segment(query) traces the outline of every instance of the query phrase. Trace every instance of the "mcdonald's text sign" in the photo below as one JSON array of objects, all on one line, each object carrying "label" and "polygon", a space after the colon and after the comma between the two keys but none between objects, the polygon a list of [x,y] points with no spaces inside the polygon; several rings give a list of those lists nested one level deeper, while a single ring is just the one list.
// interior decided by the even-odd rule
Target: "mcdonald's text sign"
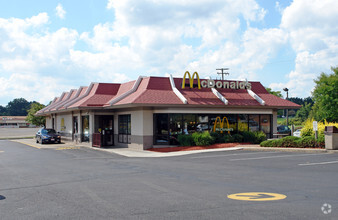
[{"label": "mcdonald's text sign", "polygon": [[205,88],[216,88],[237,89],[251,89],[251,83],[244,81],[217,81],[210,79],[204,80],[200,80],[199,75],[197,72],[195,72],[191,75],[188,71],[186,71],[183,77],[182,85],[182,89],[186,88],[185,87],[186,77],[188,76],[190,87],[191,88],[193,88],[194,84],[194,81],[195,77],[196,77],[198,89]]}]

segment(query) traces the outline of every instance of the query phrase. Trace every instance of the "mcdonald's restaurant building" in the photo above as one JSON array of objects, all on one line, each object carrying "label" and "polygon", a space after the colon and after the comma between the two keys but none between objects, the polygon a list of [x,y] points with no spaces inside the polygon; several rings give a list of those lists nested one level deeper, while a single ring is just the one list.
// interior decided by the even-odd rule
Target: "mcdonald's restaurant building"
[{"label": "mcdonald's restaurant building", "polygon": [[136,80],[124,83],[95,83],[65,92],[53,100],[51,104],[35,114],[46,117],[46,128],[53,128],[61,134],[64,140],[86,142],[98,147],[124,147],[142,149],[172,145],[178,145],[177,138],[179,134],[190,134],[200,131],[211,131],[234,134],[240,131],[263,131],[269,139],[277,130],[277,109],[295,109],[301,107],[294,103],[269,94],[260,82],[248,81],[200,79],[197,73],[191,74],[186,72],[182,78],[164,77],[147,77],[141,76]]}]

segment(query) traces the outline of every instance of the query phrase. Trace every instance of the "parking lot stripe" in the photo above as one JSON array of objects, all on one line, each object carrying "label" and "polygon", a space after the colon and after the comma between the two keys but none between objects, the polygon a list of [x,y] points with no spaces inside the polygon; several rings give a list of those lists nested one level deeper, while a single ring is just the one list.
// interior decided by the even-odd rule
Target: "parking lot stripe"
[{"label": "parking lot stripe", "polygon": [[[22,144],[24,144],[34,148],[40,149],[42,148],[34,145],[33,145],[25,143]],[[20,141],[20,143],[21,143],[21,142]]]},{"label": "parking lot stripe", "polygon": [[288,155],[272,156],[268,157],[264,157],[248,158],[244,158],[232,159],[229,161],[235,161],[250,160],[268,159],[273,158],[277,158],[290,157],[305,156],[310,156],[323,155],[328,153],[322,153],[320,154],[304,154]]},{"label": "parking lot stripe", "polygon": [[202,156],[190,157],[193,159],[210,158],[217,157],[226,157],[230,156],[243,155],[260,154],[275,153],[279,153],[281,152],[276,152],[277,151],[273,152],[262,152],[246,153],[236,153],[232,154],[216,155],[208,155]]},{"label": "parking lot stripe", "polygon": [[297,165],[304,166],[316,165],[320,165],[331,164],[338,163],[338,161],[326,161],[328,162],[323,162],[311,163],[299,164]]}]

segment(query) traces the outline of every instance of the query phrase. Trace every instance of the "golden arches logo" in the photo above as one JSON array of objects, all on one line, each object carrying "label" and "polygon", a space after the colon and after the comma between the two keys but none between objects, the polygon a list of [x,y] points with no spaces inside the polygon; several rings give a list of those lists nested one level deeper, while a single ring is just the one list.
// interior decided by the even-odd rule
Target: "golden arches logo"
[{"label": "golden arches logo", "polygon": [[[229,135],[231,130],[232,130],[229,125],[229,123],[227,117],[224,116],[222,120],[221,121],[221,117],[217,116],[219,117],[216,117],[216,118],[213,129],[214,133],[216,131],[216,127],[219,120],[220,128],[220,133],[223,133],[223,130],[228,131],[228,133]],[[226,120],[227,125],[227,129],[224,129],[224,123],[225,121],[223,120]]]},{"label": "golden arches logo", "polygon": [[193,73],[191,77],[190,73],[187,71],[186,71],[183,77],[182,85],[182,89],[186,88],[185,87],[186,76],[187,74],[189,78],[190,88],[193,88],[193,84],[195,75],[196,75],[196,77],[198,84],[198,89],[201,89],[201,85],[198,73],[196,72]]}]

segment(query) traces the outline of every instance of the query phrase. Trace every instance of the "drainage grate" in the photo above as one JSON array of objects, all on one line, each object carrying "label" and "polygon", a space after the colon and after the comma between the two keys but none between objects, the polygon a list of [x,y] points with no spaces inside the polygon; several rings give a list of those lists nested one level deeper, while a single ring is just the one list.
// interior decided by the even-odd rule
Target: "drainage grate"
[{"label": "drainage grate", "polygon": [[3,200],[7,198],[1,195],[0,196],[0,200]]}]

